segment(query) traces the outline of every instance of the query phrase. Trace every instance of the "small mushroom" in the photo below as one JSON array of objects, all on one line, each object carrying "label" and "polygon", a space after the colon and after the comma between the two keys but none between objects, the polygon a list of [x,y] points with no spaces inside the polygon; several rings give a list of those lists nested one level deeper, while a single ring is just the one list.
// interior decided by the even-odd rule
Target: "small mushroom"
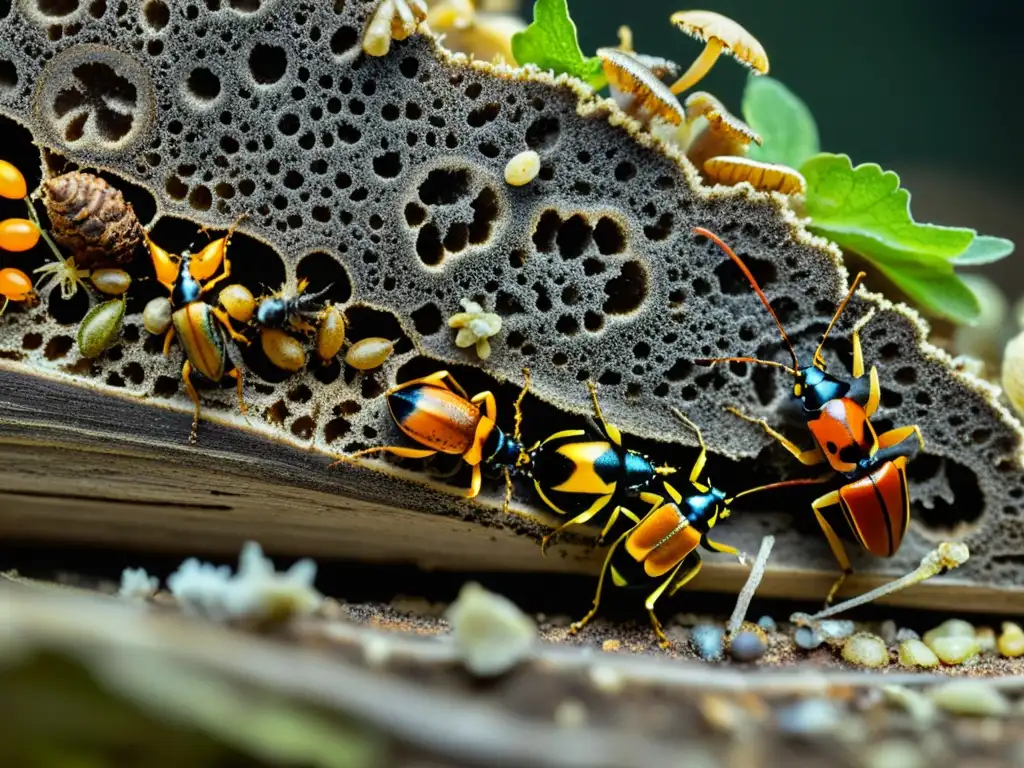
[{"label": "small mushroom", "polygon": [[372,56],[385,56],[390,49],[391,40],[403,40],[415,32],[418,26],[427,16],[427,8],[424,0],[381,0],[365,29],[362,46],[364,52]]},{"label": "small mushroom", "polygon": [[767,74],[769,67],[767,54],[757,39],[741,26],[725,16],[709,11],[677,11],[670,18],[671,23],[683,32],[706,43],[705,49],[689,68],[671,87],[672,94],[679,94],[697,84],[711,69],[723,51],[728,53],[742,64],[750,68],[754,74]]},{"label": "small mushroom", "polygon": [[648,123],[655,116],[674,125],[682,125],[685,119],[679,102],[668,88],[653,71],[642,63],[638,57],[615,48],[600,48],[597,53],[601,60],[613,97],[622,109],[631,116]]},{"label": "small mushroom", "polygon": [[800,173],[788,166],[764,163],[744,157],[714,157],[705,161],[703,165],[704,176],[711,182],[731,186],[746,181],[758,190],[779,192],[786,195],[803,194],[806,189],[806,181]]},{"label": "small mushroom", "polygon": [[685,106],[685,115],[687,123],[692,123],[702,116],[708,124],[687,148],[686,155],[698,169],[703,169],[705,163],[708,159],[724,156],[745,156],[751,143],[761,144],[762,138],[743,121],[733,115],[713,96],[705,92],[696,92],[686,99]]}]

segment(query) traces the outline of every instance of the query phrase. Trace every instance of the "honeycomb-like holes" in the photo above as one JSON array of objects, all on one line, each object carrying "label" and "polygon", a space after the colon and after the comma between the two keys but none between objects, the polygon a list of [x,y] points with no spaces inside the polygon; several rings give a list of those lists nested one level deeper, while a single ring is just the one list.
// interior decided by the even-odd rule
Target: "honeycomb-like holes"
[{"label": "honeycomb-like holes", "polygon": [[342,263],[336,257],[324,252],[314,252],[303,257],[296,267],[296,275],[299,280],[305,279],[309,282],[308,293],[318,293],[325,291],[323,300],[335,304],[343,304],[349,301],[352,295],[352,285],[347,271]]},{"label": "honeycomb-like holes", "polygon": [[257,86],[271,86],[281,81],[286,75],[288,68],[288,58],[286,50],[279,46],[263,42],[259,42],[249,51],[248,62],[249,75]]},{"label": "honeycomb-like holes", "polygon": [[85,44],[71,47],[52,59],[41,74],[36,97],[37,111],[47,136],[58,146],[69,146],[80,152],[104,155],[120,153],[145,138],[155,116],[156,107],[151,79],[144,66],[128,55],[108,46]]}]

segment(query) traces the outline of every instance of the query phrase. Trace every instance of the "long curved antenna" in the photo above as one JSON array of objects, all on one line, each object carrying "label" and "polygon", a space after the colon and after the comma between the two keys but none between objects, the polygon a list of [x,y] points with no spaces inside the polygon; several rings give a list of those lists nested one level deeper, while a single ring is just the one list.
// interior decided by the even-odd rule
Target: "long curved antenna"
[{"label": "long curved antenna", "polygon": [[822,354],[822,350],[825,342],[830,332],[852,297],[859,283],[867,274],[862,271],[857,274],[853,281],[847,294],[838,306],[834,315],[822,337],[818,347],[815,352],[813,360],[813,364],[823,370],[825,369],[825,363]]},{"label": "long curved antenna", "polygon": [[793,375],[797,375],[797,370],[777,361],[772,361],[751,357],[729,357],[727,358],[695,358],[693,362],[699,365],[706,366],[712,366],[719,363],[727,363],[734,362],[758,364],[768,366],[781,368],[789,373]]},{"label": "long curved antenna", "polygon": [[732,503],[734,500],[753,493],[785,487],[820,484],[826,482],[835,476],[831,472],[816,478],[797,479],[777,482],[747,489],[736,494],[732,497],[725,500],[726,505]]},{"label": "long curved antenna", "polygon": [[794,374],[799,368],[799,363],[793,346],[782,324],[753,275],[745,264],[723,240],[711,231],[701,227],[695,227],[692,231],[711,240],[738,266],[772,317],[777,326],[781,336],[788,348],[793,360],[793,368]]}]

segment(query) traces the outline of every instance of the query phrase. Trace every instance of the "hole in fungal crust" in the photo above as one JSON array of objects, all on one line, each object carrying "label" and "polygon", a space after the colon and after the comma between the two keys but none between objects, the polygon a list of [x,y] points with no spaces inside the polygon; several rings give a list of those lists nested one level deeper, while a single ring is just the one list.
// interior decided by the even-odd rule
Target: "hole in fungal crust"
[{"label": "hole in fungal crust", "polygon": [[0,92],[12,90],[16,88],[18,84],[18,73],[13,63],[6,60],[0,60]]},{"label": "hole in fungal crust", "polygon": [[[405,334],[399,321],[391,312],[359,304],[353,304],[346,309],[346,339],[351,343],[370,337],[382,337],[393,341],[395,346],[395,354],[401,354],[413,349],[413,344]],[[351,377],[360,372],[351,369],[345,376],[351,382]]]},{"label": "hole in fungal crust", "polygon": [[608,216],[602,216],[598,221],[593,232],[593,239],[601,254],[610,255],[621,253],[625,250],[625,234],[618,222]]},{"label": "hole in fungal crust", "polygon": [[[751,285],[735,263],[726,258],[714,270],[723,293],[733,295],[743,295],[752,293]],[[776,280],[777,273],[774,264],[742,254],[738,254],[742,258],[762,289]]]},{"label": "hole in fungal crust", "polygon": [[63,358],[68,354],[74,345],[75,341],[72,337],[65,335],[58,335],[50,340],[45,347],[44,352],[46,359],[51,361]]},{"label": "hole in fungal crust", "polygon": [[78,0],[36,0],[36,5],[40,13],[46,16],[59,18],[70,15],[77,11],[79,6]]},{"label": "hole in fungal crust", "polygon": [[316,423],[311,416],[303,416],[296,419],[292,424],[290,430],[292,434],[302,440],[310,440],[315,432]]},{"label": "hole in fungal crust", "polygon": [[565,259],[574,259],[580,257],[592,240],[592,230],[589,224],[582,215],[576,214],[567,220],[559,229],[556,240],[560,255]]},{"label": "hole in fungal crust", "polygon": [[603,307],[605,312],[611,314],[627,314],[634,311],[640,307],[647,295],[647,276],[643,266],[640,262],[631,260],[622,265],[618,276],[608,281],[605,285],[604,290],[608,297]]},{"label": "hole in fungal crust", "polygon": [[352,424],[341,416],[330,421],[325,425],[324,436],[326,443],[330,444],[345,436],[350,433]]},{"label": "hole in fungal crust", "polygon": [[542,117],[535,120],[526,131],[525,139],[527,146],[531,149],[539,151],[551,148],[557,143],[560,133],[560,124],[557,118]]},{"label": "hole in fungal crust", "polygon": [[89,309],[89,300],[88,291],[80,288],[72,297],[66,300],[61,297],[61,290],[56,284],[51,282],[49,291],[48,310],[51,317],[57,322],[65,325],[78,323],[84,318]]},{"label": "hole in fungal crust", "polygon": [[[910,482],[940,483],[944,478],[946,489],[939,487],[932,488],[931,509],[918,501],[913,502],[912,519],[925,529],[929,537],[944,540],[951,535],[959,537],[965,532],[964,528],[973,524],[981,518],[985,503],[976,477],[973,471],[954,461],[924,454],[916,457],[906,465]],[[941,493],[947,489],[948,495]],[[912,490],[912,500],[916,496]]]},{"label": "hole in fungal crust", "polygon": [[327,253],[318,251],[309,254],[300,261],[296,268],[296,275],[299,280],[305,279],[309,282],[305,293],[311,294],[326,290],[323,301],[338,304],[343,304],[351,298],[352,292],[351,281],[343,265],[334,257]]},{"label": "hole in fungal crust", "polygon": [[451,205],[468,195],[470,179],[470,173],[464,170],[435,169],[430,171],[426,179],[419,185],[419,198],[425,205]]},{"label": "hole in fungal crust", "polygon": [[417,332],[424,336],[429,336],[438,332],[443,327],[443,316],[438,306],[432,303],[427,303],[412,312],[411,317]]},{"label": "hole in fungal crust", "polygon": [[192,70],[186,82],[187,89],[194,98],[202,102],[212,102],[220,95],[221,86],[219,77],[207,68],[201,67]]},{"label": "hole in fungal crust", "polygon": [[389,152],[374,158],[373,163],[374,172],[381,178],[395,178],[401,173],[402,169],[401,155],[396,152]]},{"label": "hole in fungal crust", "polygon": [[286,74],[288,62],[285,50],[279,47],[261,43],[257,43],[250,52],[248,62],[249,69],[253,80],[260,85],[271,85],[278,82]]},{"label": "hole in fungal crust", "polygon": [[252,14],[259,11],[262,4],[262,0],[227,0],[228,7],[237,12],[243,14]]},{"label": "hole in fungal crust", "polygon": [[473,219],[469,226],[469,241],[473,244],[481,244],[490,239],[493,223],[498,218],[499,206],[497,195],[491,187],[484,187],[471,204],[473,212]]},{"label": "hole in fungal crust", "polygon": [[533,242],[538,251],[544,253],[552,252],[555,243],[555,239],[561,225],[561,219],[558,213],[553,210],[547,210],[543,212],[534,229],[533,238]]},{"label": "hole in fungal crust", "polygon": [[412,227],[417,227],[423,224],[427,216],[427,211],[421,206],[413,202],[409,202],[405,207],[405,218],[408,225]]},{"label": "hole in fungal crust", "polygon": [[158,32],[164,29],[170,21],[170,13],[169,8],[166,3],[161,0],[148,0],[143,8],[143,17],[145,21],[152,30]]},{"label": "hole in fungal crust", "polygon": [[342,56],[355,46],[358,42],[359,38],[357,30],[350,26],[341,26],[332,36],[330,42],[330,46],[332,53],[336,56]]},{"label": "hole in fungal crust", "polygon": [[55,142],[75,145],[74,149],[123,150],[130,140],[143,137],[156,111],[150,76],[138,61],[115,49],[99,45],[85,44],[70,47],[52,59],[46,66],[41,76],[37,101],[43,124]]},{"label": "hole in fungal crust", "polygon": [[440,233],[436,225],[431,223],[424,226],[419,232],[416,244],[416,250],[418,255],[423,263],[430,266],[437,266],[441,261],[444,254],[444,250]]}]

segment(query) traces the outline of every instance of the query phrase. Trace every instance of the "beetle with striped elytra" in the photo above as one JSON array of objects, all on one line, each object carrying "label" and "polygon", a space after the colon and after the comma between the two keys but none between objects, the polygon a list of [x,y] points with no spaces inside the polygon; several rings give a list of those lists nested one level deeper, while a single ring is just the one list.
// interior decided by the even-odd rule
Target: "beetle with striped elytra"
[{"label": "beetle with striped elytra", "polygon": [[[853,353],[852,379],[828,373],[822,352],[826,340],[865,274],[858,273],[827,327],[809,365],[801,367],[794,348],[782,324],[748,267],[720,237],[706,229],[697,227],[693,232],[712,241],[737,265],[773,319],[792,358],[792,365],[751,357],[705,358],[694,362],[708,366],[728,361],[780,368],[795,378],[791,395],[784,414],[806,426],[815,442],[813,448],[803,450],[762,419],[756,419],[730,407],[730,412],[761,427],[803,465],[814,466],[827,462],[831,471],[816,480],[825,483],[838,474],[844,481],[840,487],[812,501],[815,516],[843,572],[829,591],[825,604],[829,604],[853,568],[837,533],[822,511],[839,506],[843,522],[859,545],[875,556],[890,557],[896,553],[909,526],[910,508],[906,464],[925,444],[918,425],[899,427],[877,434],[870,420],[880,403],[880,387],[875,366],[866,375],[859,332],[868,315],[851,333]],[[806,484],[806,481],[787,481],[791,484]]]}]

